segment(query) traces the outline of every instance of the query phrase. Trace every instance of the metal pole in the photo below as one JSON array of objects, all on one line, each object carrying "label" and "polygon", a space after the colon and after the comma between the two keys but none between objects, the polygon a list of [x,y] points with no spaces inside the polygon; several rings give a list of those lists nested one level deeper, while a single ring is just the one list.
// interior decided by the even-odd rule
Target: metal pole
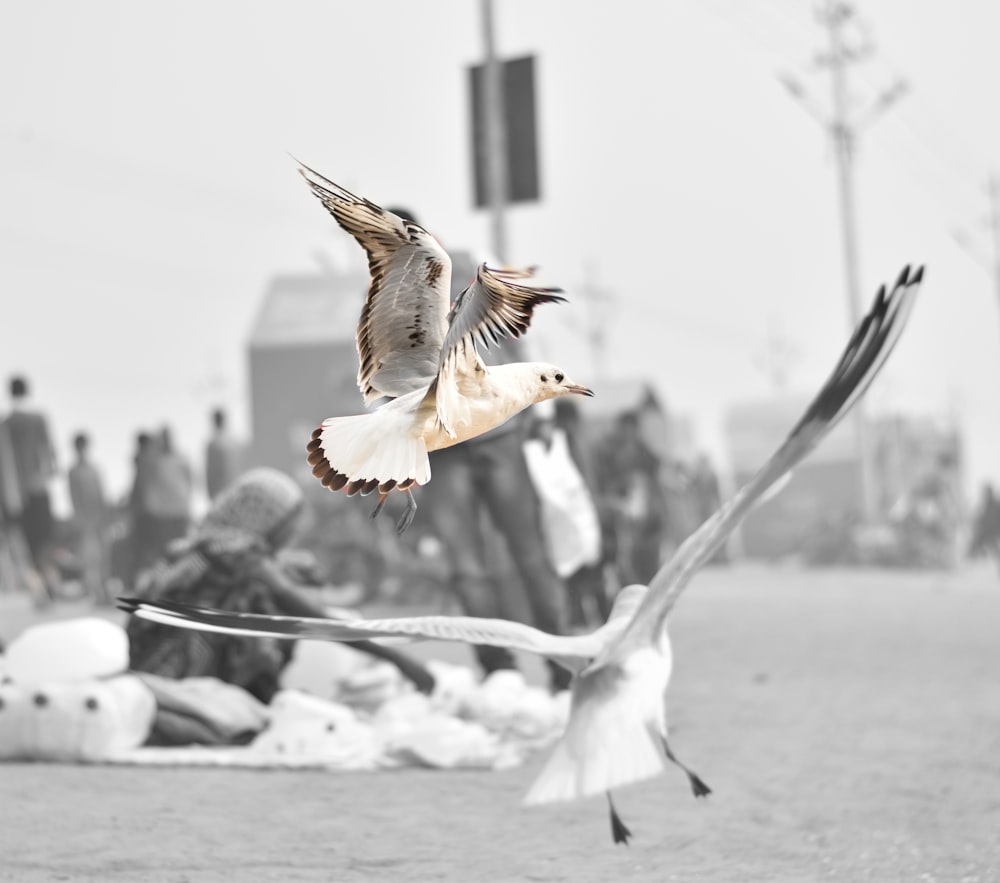
[{"label": "metal pole", "polygon": [[505,217],[508,189],[507,160],[502,64],[496,56],[492,0],[481,0],[481,13],[484,48],[484,105],[486,141],[486,158],[488,174],[488,196],[491,225],[491,246],[495,259],[504,262],[507,258],[507,247]]},{"label": "metal pole", "polygon": [[[850,13],[850,8],[836,0],[827,0],[826,18],[830,39],[829,45],[833,104],[833,116],[830,127],[836,155],[838,186],[845,274],[851,328],[855,327],[862,317],[861,306],[855,218],[855,206],[853,178],[854,133],[848,120],[847,96],[844,70],[847,59],[840,28]],[[859,401],[854,407],[853,417],[856,445],[860,466],[860,479],[863,511],[866,522],[873,522],[879,516],[875,484],[875,467],[870,437],[863,403]]]}]

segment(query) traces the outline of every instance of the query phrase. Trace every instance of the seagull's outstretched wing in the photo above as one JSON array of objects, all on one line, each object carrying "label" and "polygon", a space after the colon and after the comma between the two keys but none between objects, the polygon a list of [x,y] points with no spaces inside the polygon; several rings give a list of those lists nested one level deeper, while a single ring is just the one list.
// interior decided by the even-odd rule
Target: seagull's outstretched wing
[{"label": "seagull's outstretched wing", "polygon": [[448,316],[449,327],[440,353],[439,370],[435,393],[438,419],[450,433],[459,418],[460,394],[456,374],[480,363],[475,353],[477,344],[487,348],[506,338],[520,337],[529,327],[535,307],[544,303],[565,302],[559,293],[561,289],[524,285],[519,280],[531,277],[533,269],[491,269],[484,263],[479,267],[475,280],[456,300]]},{"label": "seagull's outstretched wing", "polygon": [[423,228],[353,194],[304,165],[300,171],[312,190],[344,230],[353,235],[367,253],[371,279],[367,298],[361,313],[356,336],[359,359],[358,385],[367,404],[385,396],[396,397],[428,386],[438,374],[441,350],[447,332],[450,298],[451,260],[439,243]]},{"label": "seagull's outstretched wing", "polygon": [[694,573],[709,560],[762,495],[810,452],[844,416],[867,389],[887,359],[903,330],[923,278],[923,267],[912,273],[906,266],[889,295],[880,289],[870,310],[856,328],[833,372],[784,442],[756,474],[692,534],[653,578],[646,597],[619,641],[607,651],[609,657],[660,634],[670,610]]},{"label": "seagull's outstretched wing", "polygon": [[153,602],[135,598],[119,598],[119,608],[140,618],[176,627],[227,634],[346,642],[385,637],[403,637],[412,640],[442,640],[494,646],[525,651],[549,658],[589,660],[599,653],[605,642],[599,632],[581,636],[556,636],[524,624],[505,620],[458,616],[430,616],[378,619],[331,619],[234,613],[175,602],[161,601]]}]

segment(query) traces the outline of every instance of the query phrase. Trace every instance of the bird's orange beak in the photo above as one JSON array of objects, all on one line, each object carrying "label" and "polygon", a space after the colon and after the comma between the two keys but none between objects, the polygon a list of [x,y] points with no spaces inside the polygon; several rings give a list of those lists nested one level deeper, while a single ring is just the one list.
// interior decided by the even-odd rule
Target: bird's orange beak
[{"label": "bird's orange beak", "polygon": [[565,387],[570,393],[593,397],[595,393],[590,389],[581,385],[572,384]]}]

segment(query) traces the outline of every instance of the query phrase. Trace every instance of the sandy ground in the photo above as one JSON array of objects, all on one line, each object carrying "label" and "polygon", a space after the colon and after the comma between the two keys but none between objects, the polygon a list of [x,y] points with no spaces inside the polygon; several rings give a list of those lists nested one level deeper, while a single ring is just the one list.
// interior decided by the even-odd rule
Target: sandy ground
[{"label": "sandy ground", "polygon": [[[617,796],[618,808],[636,836],[629,849],[612,845],[603,798],[527,810],[519,803],[542,758],[504,773],[409,770],[368,774],[150,769],[24,764],[0,766],[0,881],[476,881],[566,881],[665,880],[704,881],[1000,881],[1000,580],[985,566],[957,574],[739,569],[710,571],[700,576],[675,614],[676,677],[667,698],[675,749],[715,790],[706,802],[693,799],[680,772],[624,789]],[[0,635],[9,638],[17,623],[10,614],[0,622]]]}]

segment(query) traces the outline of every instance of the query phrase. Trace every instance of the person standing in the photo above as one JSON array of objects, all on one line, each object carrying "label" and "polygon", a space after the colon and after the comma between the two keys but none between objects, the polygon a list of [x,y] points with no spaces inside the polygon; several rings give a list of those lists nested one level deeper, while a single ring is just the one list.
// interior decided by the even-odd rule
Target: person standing
[{"label": "person standing", "polygon": [[84,586],[87,593],[96,604],[110,604],[112,599],[107,585],[110,564],[108,538],[109,516],[101,476],[89,457],[90,439],[86,433],[81,432],[74,437],[73,443],[77,458],[68,474],[68,480]]},{"label": "person standing", "polygon": [[228,431],[226,412],[219,407],[211,411],[212,433],[206,446],[205,457],[205,472],[206,490],[210,500],[214,500],[223,489],[233,482],[239,473],[239,447]]},{"label": "person standing", "polygon": [[158,558],[154,532],[154,519],[149,508],[150,486],[158,452],[156,440],[145,430],[136,433],[136,446],[133,461],[134,472],[132,485],[128,498],[128,511],[129,523],[127,549],[125,557],[124,582],[129,589],[134,588],[139,571],[152,565]]},{"label": "person standing", "polygon": [[147,505],[153,521],[153,541],[156,559],[161,558],[172,541],[179,539],[186,534],[191,523],[191,500],[192,488],[191,468],[181,453],[174,448],[173,436],[168,425],[160,430],[157,453],[149,479]]},{"label": "person standing", "polygon": [[986,483],[982,486],[980,502],[973,519],[972,532],[969,548],[969,557],[989,556],[1000,568],[1000,502],[991,483]]},{"label": "person standing", "polygon": [[132,522],[132,558],[129,571],[129,582],[134,588],[141,573],[161,559],[171,542],[184,536],[190,526],[192,485],[191,470],[183,456],[175,450],[169,427],[165,426],[156,437],[142,432],[137,438],[138,446],[135,457],[135,479],[129,499],[129,506]]},{"label": "person standing", "polygon": [[[528,436],[531,418],[527,409],[494,429],[474,439],[429,454],[434,481],[421,489],[423,507],[428,511],[435,534],[442,544],[451,570],[451,589],[466,615],[529,620],[535,627],[556,634],[567,634],[566,588],[550,562],[542,522],[540,501],[531,480],[523,446]],[[473,649],[481,668],[488,674],[499,669],[517,669],[516,659],[508,649],[479,645]],[[476,266],[467,255],[454,251],[452,258],[452,300],[475,278]],[[487,353],[489,363],[512,361],[519,356],[520,342],[507,340]],[[570,678],[562,667],[549,662],[549,681],[552,690],[568,689]],[[512,561],[516,574],[501,573],[503,559]],[[391,212],[418,223],[409,211],[397,208]]]},{"label": "person standing", "polygon": [[24,569],[24,555],[20,553],[23,542],[17,522],[22,510],[18,478],[8,428],[5,421],[0,421],[0,593],[20,588],[21,574]]},{"label": "person standing", "polygon": [[602,467],[596,478],[605,520],[605,554],[614,561],[620,586],[649,582],[660,565],[660,542],[666,519],[666,507],[660,475],[662,462],[641,437],[639,413],[627,410],[618,416],[614,428],[600,446]]},{"label": "person standing", "polygon": [[34,572],[31,577],[40,604],[50,603],[55,599],[60,582],[59,573],[52,556],[52,547],[56,526],[51,507],[49,484],[56,474],[57,462],[46,416],[31,405],[29,381],[23,376],[13,376],[9,384],[11,412],[4,422],[13,463],[21,509],[15,518],[26,542]]},{"label": "person standing", "polygon": [[540,499],[544,531],[550,560],[567,588],[569,624],[574,630],[589,630],[605,622],[610,612],[611,603],[607,592],[602,558],[601,529],[596,505],[591,492],[594,472],[583,439],[584,429],[576,403],[557,399],[550,417],[541,405],[533,408],[535,420],[531,436],[525,443],[524,450],[535,489]]}]

